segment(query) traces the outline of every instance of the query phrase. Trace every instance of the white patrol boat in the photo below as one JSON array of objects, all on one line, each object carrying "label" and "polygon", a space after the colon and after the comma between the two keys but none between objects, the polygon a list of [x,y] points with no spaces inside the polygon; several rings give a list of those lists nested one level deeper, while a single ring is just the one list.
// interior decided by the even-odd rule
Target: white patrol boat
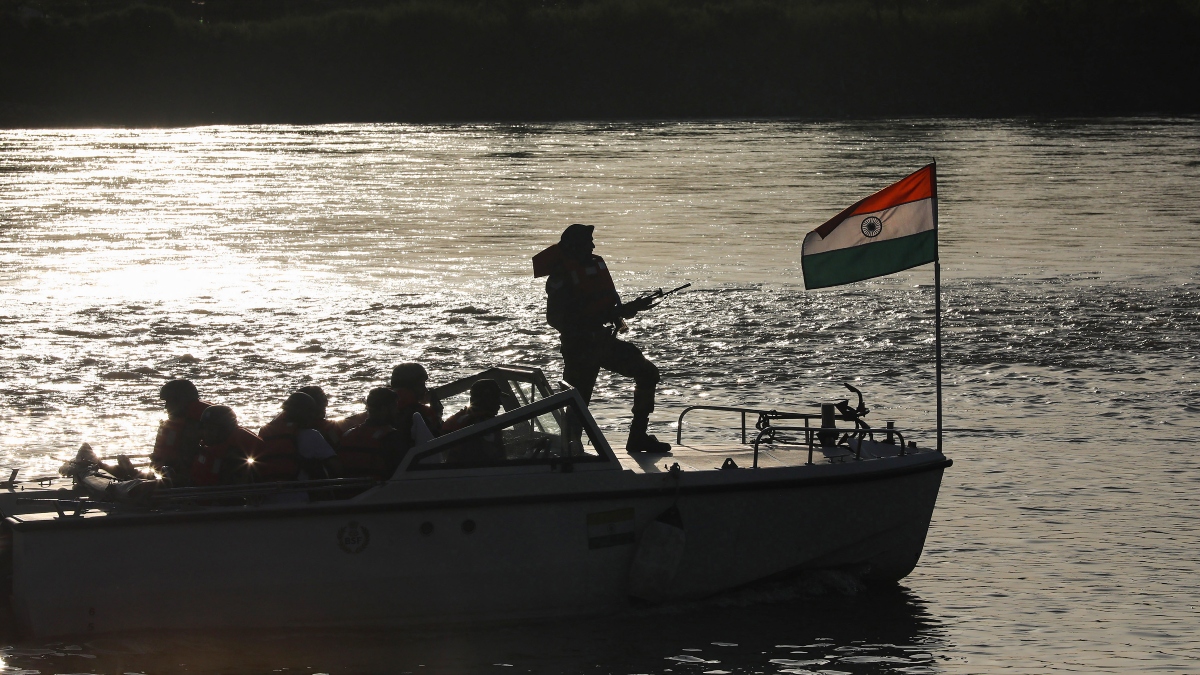
[{"label": "white patrol boat", "polygon": [[[635,455],[613,452],[575,390],[552,392],[540,370],[504,366],[433,391],[439,399],[459,395],[484,376],[500,382],[506,399],[502,415],[415,447],[389,481],[342,480],[170,489],[118,483],[99,473],[77,477],[70,491],[9,479],[0,500],[11,568],[12,610],[25,635],[49,636],[147,630],[381,626],[505,620],[614,612],[637,600],[657,602],[701,597],[811,569],[849,569],[868,581],[893,582],[909,574],[919,559],[947,460],[942,453],[905,442],[899,430],[872,431],[862,419],[866,407],[826,406],[823,415],[707,406],[703,408],[742,415],[742,443],[694,445],[681,442],[688,409],[680,416],[680,442],[670,454]],[[746,415],[758,418],[748,438]]]}]

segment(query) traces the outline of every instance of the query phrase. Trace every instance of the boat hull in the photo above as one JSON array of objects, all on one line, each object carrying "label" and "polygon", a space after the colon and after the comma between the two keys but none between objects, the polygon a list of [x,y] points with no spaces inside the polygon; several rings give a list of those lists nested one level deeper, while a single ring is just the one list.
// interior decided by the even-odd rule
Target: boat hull
[{"label": "boat hull", "polygon": [[672,505],[678,505],[687,538],[676,573],[660,594],[666,600],[696,598],[808,569],[846,568],[871,581],[896,581],[910,573],[920,556],[947,460],[938,453],[830,467],[645,475],[625,471],[556,473],[535,478],[544,489],[532,494],[524,476],[422,481],[422,485],[394,486],[352,503],[200,510],[178,514],[134,515],[91,514],[76,518],[8,519],[13,535],[13,610],[25,634],[50,636],[138,630],[380,626],[488,621],[613,612],[628,604],[630,566],[646,526]]}]

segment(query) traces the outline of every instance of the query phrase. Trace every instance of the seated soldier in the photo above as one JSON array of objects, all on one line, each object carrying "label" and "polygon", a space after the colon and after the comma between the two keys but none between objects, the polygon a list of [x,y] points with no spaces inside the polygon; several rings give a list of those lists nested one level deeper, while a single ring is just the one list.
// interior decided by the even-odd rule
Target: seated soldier
[{"label": "seated soldier", "polygon": [[[470,405],[447,419],[443,426],[443,435],[495,417],[501,408],[501,391],[499,385],[492,379],[484,379],[473,383],[470,392]],[[446,452],[447,462],[456,464],[483,465],[503,462],[506,458],[501,432],[497,430],[451,446]]]},{"label": "seated soldier", "polygon": [[411,445],[412,437],[411,422],[414,414],[419,414],[430,432],[435,436],[442,434],[441,405],[436,403],[433,407],[428,404],[429,394],[427,387],[428,375],[424,367],[416,363],[406,363],[394,367],[390,380],[391,388],[397,395],[398,422],[400,431],[405,434]]},{"label": "seated soldier", "polygon": [[316,401],[319,411],[319,420],[314,428],[318,430],[331,446],[336,449],[340,441],[343,432],[338,423],[333,420],[327,419],[326,415],[328,403],[328,397],[320,386],[310,385],[298,389],[297,391],[307,394]]},{"label": "seated soldier", "polygon": [[320,409],[315,400],[307,394],[297,391],[289,396],[283,405],[283,413],[262,428],[259,434],[264,443],[262,453],[252,464],[255,479],[262,482],[286,480],[305,480],[332,477],[337,475],[338,464],[335,451],[315,427],[320,421]]},{"label": "seated soldier", "polygon": [[[343,428],[338,422],[325,418],[328,404],[328,397],[320,386],[310,385],[299,388],[297,392],[306,394],[316,402],[318,413],[318,421],[314,426],[332,447],[336,448],[344,431],[351,427]],[[270,423],[283,422],[284,413],[280,412]]]},{"label": "seated soldier", "polygon": [[491,379],[481,379],[472,384],[470,391],[470,405],[445,420],[442,426],[442,433],[446,434],[466,427],[481,421],[495,417],[501,408],[501,391],[497,382]]},{"label": "seated soldier", "polygon": [[386,480],[394,474],[409,447],[404,444],[404,437],[395,425],[397,414],[397,395],[393,390],[381,387],[369,391],[366,401],[368,419],[347,432],[336,451],[346,477],[369,477]]},{"label": "seated soldier", "polygon": [[[425,427],[432,436],[440,435],[442,425],[440,404],[435,407],[426,404],[428,397],[427,382],[428,376],[424,367],[416,363],[407,363],[394,367],[389,385],[397,395],[397,416],[394,424],[404,437],[407,448],[422,440],[413,436],[413,414],[419,414]],[[364,411],[337,422],[344,435],[350,429],[364,423],[369,416]],[[418,436],[422,436],[425,430],[418,430]]]},{"label": "seated soldier", "polygon": [[200,446],[191,471],[191,484],[198,486],[249,482],[251,477],[248,460],[262,455],[264,443],[256,434],[238,424],[237,418],[233,410],[223,405],[214,405],[205,410],[199,422]]},{"label": "seated soldier", "polygon": [[169,418],[160,424],[150,459],[152,467],[169,478],[177,485],[186,485],[189,479],[192,465],[199,448],[199,421],[202,414],[212,404],[199,400],[198,390],[191,381],[184,379],[167,381],[160,389],[159,396],[163,402]]},{"label": "seated soldier", "polygon": [[342,438],[352,429],[364,423],[369,417],[368,412],[364,411],[346,417],[333,423],[337,429],[338,434]]},{"label": "seated soldier", "polygon": [[345,435],[352,429],[364,423],[370,416],[364,411],[343,418],[334,422],[336,426],[340,438],[344,439]]}]

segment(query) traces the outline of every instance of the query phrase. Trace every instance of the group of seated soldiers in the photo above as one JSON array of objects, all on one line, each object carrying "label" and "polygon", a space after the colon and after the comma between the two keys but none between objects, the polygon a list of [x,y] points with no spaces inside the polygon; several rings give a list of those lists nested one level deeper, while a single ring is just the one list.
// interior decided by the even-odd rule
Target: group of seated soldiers
[{"label": "group of seated soldiers", "polygon": [[427,373],[419,363],[405,363],[393,369],[389,387],[374,388],[366,395],[366,411],[340,420],[326,419],[327,396],[319,386],[301,387],[283,402],[282,412],[255,433],[240,425],[232,408],[202,401],[193,382],[182,379],[168,381],[159,392],[169,417],[161,424],[150,459],[152,467],[175,486],[199,486],[348,477],[368,477],[382,480],[392,476],[409,450],[419,443],[496,416],[501,406],[500,386],[493,380],[481,380],[472,385],[470,405],[443,421],[439,404],[428,405]]}]

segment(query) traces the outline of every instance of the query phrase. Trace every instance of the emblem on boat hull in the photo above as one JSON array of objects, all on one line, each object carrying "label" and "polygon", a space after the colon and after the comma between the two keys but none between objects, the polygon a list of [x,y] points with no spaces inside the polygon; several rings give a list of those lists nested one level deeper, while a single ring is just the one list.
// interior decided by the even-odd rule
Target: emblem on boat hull
[{"label": "emblem on boat hull", "polygon": [[634,508],[624,508],[610,511],[587,514],[587,528],[589,549],[596,549],[629,544],[633,544],[635,540],[633,529],[634,521]]},{"label": "emblem on boat hull", "polygon": [[369,542],[369,530],[356,522],[353,521],[338,530],[338,543],[340,548],[347,553],[356,554],[360,552],[366,548]]},{"label": "emblem on boat hull", "polygon": [[870,216],[862,221],[861,226],[861,230],[864,235],[869,238],[873,238],[879,235],[883,228],[882,222],[877,216]]}]

